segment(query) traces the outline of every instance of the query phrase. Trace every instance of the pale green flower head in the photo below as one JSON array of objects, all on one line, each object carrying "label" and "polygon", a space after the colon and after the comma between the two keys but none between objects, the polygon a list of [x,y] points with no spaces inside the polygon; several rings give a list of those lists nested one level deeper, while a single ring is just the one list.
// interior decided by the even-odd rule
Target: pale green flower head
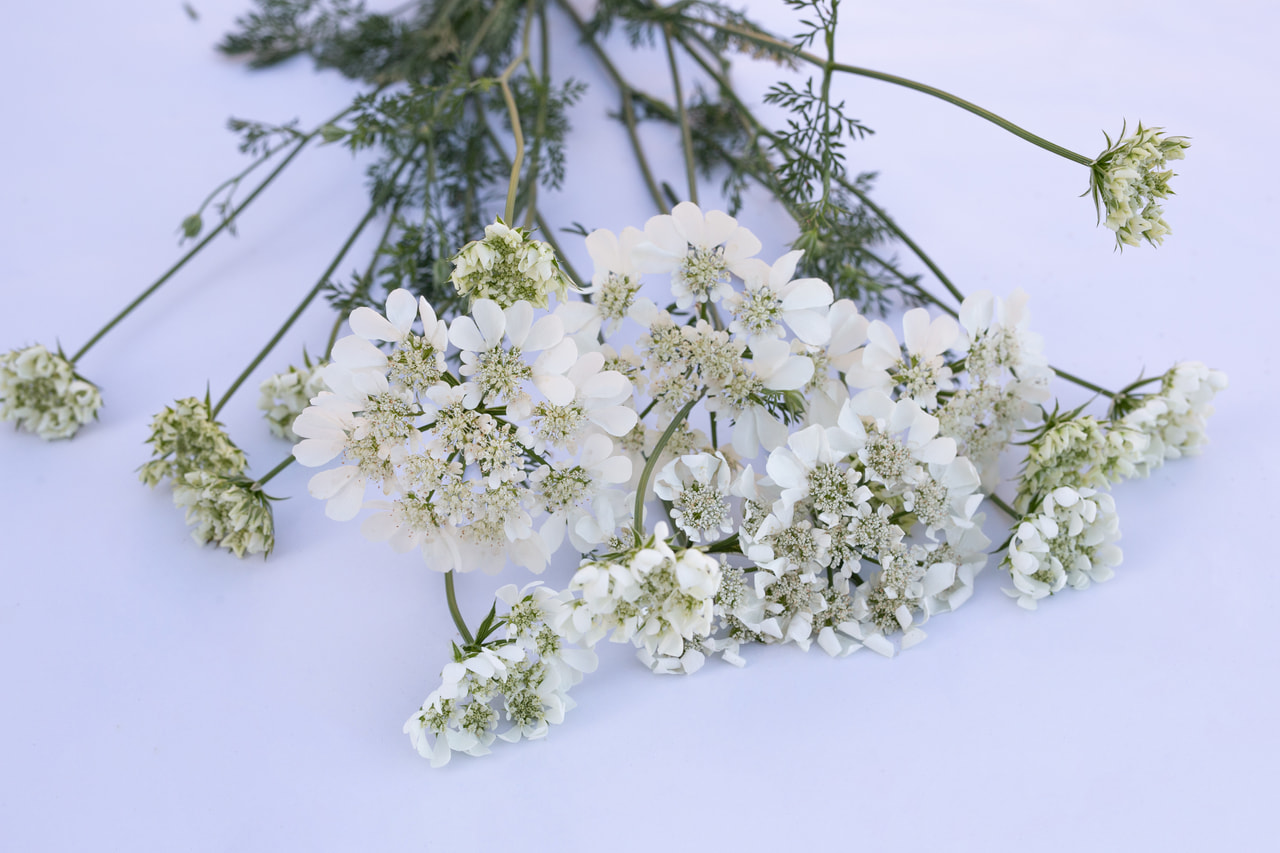
[{"label": "pale green flower head", "polygon": [[459,295],[467,297],[473,302],[481,298],[493,299],[503,309],[523,300],[538,308],[548,308],[549,294],[555,293],[560,300],[566,299],[569,284],[549,244],[531,239],[525,229],[509,227],[500,219],[485,228],[485,238],[467,244],[453,260],[454,270],[451,279]]},{"label": "pale green flower head", "polygon": [[173,493],[175,505],[186,508],[186,522],[197,527],[191,535],[201,545],[210,543],[226,548],[240,558],[259,553],[268,556],[274,547],[274,527],[270,498],[246,478],[220,476],[204,471],[192,471],[174,482]]},{"label": "pale green flower head", "polygon": [[60,353],[52,353],[40,344],[0,354],[0,420],[15,422],[18,428],[34,433],[46,440],[71,438],[84,425],[95,419],[103,403],[98,387],[75,374],[74,364]]},{"label": "pale green flower head", "polygon": [[1116,233],[1118,247],[1137,245],[1144,239],[1153,246],[1159,245],[1170,231],[1158,201],[1174,194],[1168,184],[1175,173],[1165,168],[1169,160],[1183,159],[1190,143],[1186,137],[1164,135],[1161,128],[1144,128],[1140,123],[1136,131],[1115,143],[1107,136],[1108,147],[1095,160],[1091,168],[1091,192],[1101,221],[1105,215],[1105,225]]},{"label": "pale green flower head", "polygon": [[322,371],[327,362],[321,361],[313,362],[304,352],[304,362],[302,368],[290,365],[286,371],[269,377],[261,383],[258,407],[263,411],[270,433],[296,444],[301,439],[292,429],[293,422],[321,391],[329,390],[323,378]]},{"label": "pale green flower head", "polygon": [[1103,423],[1091,416],[1080,416],[1078,410],[1063,416],[1051,415],[1047,423],[1029,444],[1015,507],[1024,511],[1042,496],[1059,487],[1107,489],[1113,481],[1134,476],[1146,453],[1149,439],[1144,433],[1123,423]]},{"label": "pale green flower head", "polygon": [[206,472],[214,475],[233,478],[242,475],[248,466],[245,454],[234,444],[218,422],[213,419],[209,402],[192,397],[178,400],[155,416],[152,423],[152,435],[146,440],[153,447],[153,459],[140,468],[140,479],[151,487],[166,479],[172,479],[176,485],[190,472]]}]

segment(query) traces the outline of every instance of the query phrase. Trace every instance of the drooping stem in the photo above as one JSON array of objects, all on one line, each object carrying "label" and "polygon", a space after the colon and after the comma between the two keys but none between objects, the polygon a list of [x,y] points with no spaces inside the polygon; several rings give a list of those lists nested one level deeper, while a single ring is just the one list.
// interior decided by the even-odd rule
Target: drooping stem
[{"label": "drooping stem", "polygon": [[450,614],[464,641],[464,645],[470,645],[474,643],[474,639],[463,618],[457,602],[454,584],[454,571],[450,570],[444,573],[447,602]]},{"label": "drooping stem", "polygon": [[[315,284],[272,337],[234,381],[212,409],[212,416],[216,416],[243,383],[266,357],[326,285],[365,228],[374,217],[382,206],[383,200],[375,200]],[[391,178],[390,185],[395,185],[404,169],[410,161],[410,157],[406,157]]]},{"label": "drooping stem", "polygon": [[795,57],[818,67],[844,73],[875,79],[904,87],[935,97],[974,114],[1045,150],[1082,165],[1092,166],[1095,159],[1077,153],[1032,133],[984,108],[938,88],[902,77],[865,68],[827,60],[764,33],[733,24],[704,19],[701,23],[742,40],[755,43]]},{"label": "drooping stem", "polygon": [[338,121],[350,111],[348,107],[297,140],[292,149],[285,157],[240,204],[235,207],[222,221],[155,281],[130,302],[90,338],[70,359],[74,363],[87,353],[96,343],[143,302],[163,286],[211,241],[233,224],[242,211],[250,205],[302,151],[313,138],[320,133],[320,128]]},{"label": "drooping stem", "polygon": [[689,201],[698,204],[696,166],[693,149],[691,129],[684,101],[680,77],[673,44],[671,25],[663,26],[663,34],[674,91],[674,99],[681,132],[689,197]]},{"label": "drooping stem", "polygon": [[637,542],[641,541],[644,505],[650,477],[668,442],[706,392],[704,387],[698,396],[688,402],[673,418],[659,438],[642,471],[637,490],[634,509],[633,526]]}]

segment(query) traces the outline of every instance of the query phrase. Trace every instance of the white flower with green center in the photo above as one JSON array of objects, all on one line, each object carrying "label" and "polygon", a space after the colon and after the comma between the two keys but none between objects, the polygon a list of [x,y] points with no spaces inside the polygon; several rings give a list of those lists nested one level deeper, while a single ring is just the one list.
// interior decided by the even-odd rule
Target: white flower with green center
[{"label": "white flower with green center", "polygon": [[826,316],[834,298],[830,285],[816,278],[792,279],[803,251],[791,251],[770,266],[757,258],[744,263],[744,289],[726,296],[725,305],[733,315],[728,331],[752,344],[758,339],[784,337],[788,327],[796,338],[807,344],[821,346],[831,340],[831,327]]},{"label": "white flower with green center", "polygon": [[584,554],[602,544],[615,534],[626,508],[626,496],[622,489],[631,479],[634,466],[630,456],[616,453],[613,442],[606,436],[596,433],[585,439],[579,458],[541,467],[530,475],[529,480],[534,493],[537,507],[549,515],[539,532],[552,554],[560,547],[567,533],[573,548]]},{"label": "white flower with green center", "polygon": [[39,344],[19,350],[13,350],[0,355],[0,420],[12,422],[20,429],[33,433],[45,440],[72,438],[82,426],[95,419],[103,403],[98,387],[77,375],[73,364],[59,353],[52,353]]},{"label": "white flower with green center", "polygon": [[645,238],[639,229],[628,226],[618,236],[605,229],[598,229],[587,236],[585,244],[594,266],[591,286],[586,292],[590,294],[592,301],[580,303],[595,313],[606,335],[616,328],[630,313],[642,284],[640,273],[632,258],[633,249]]},{"label": "white flower with green center", "polygon": [[[449,340],[462,351],[460,373],[469,380],[465,384],[468,407],[506,405],[507,415],[514,420],[522,420],[530,414],[533,403],[528,387],[535,387],[551,405],[563,406],[572,403],[576,390],[572,382],[563,374],[578,361],[578,350],[572,339],[565,339],[561,319],[554,314],[541,316],[535,323],[532,304],[522,301],[504,309],[490,299],[476,299],[470,315],[457,317],[450,327]],[[531,364],[525,357],[538,352]]]},{"label": "white flower with green center", "polygon": [[902,386],[904,394],[925,409],[937,408],[937,392],[950,390],[952,373],[946,363],[945,354],[960,338],[960,329],[955,320],[945,315],[930,319],[926,309],[916,308],[905,313],[903,320],[905,355],[892,329],[882,321],[873,321],[867,330],[868,342],[861,352],[861,359],[846,372],[846,378],[852,388],[877,388],[887,393],[897,386]]},{"label": "white flower with green center", "polygon": [[625,436],[637,424],[638,416],[632,403],[633,385],[622,372],[606,369],[606,354],[602,351],[584,352],[564,374],[575,389],[574,399],[564,406],[545,401],[535,405],[532,414],[533,449],[540,453],[550,446],[575,452],[583,437],[598,429],[615,438]]},{"label": "white flower with green center", "polygon": [[174,505],[186,509],[186,523],[197,526],[191,535],[201,545],[211,543],[230,550],[238,557],[260,553],[268,557],[274,546],[273,516],[269,498],[250,481],[242,477],[232,478],[219,476],[205,471],[192,471],[173,483]]},{"label": "white flower with green center", "polygon": [[485,228],[485,238],[467,244],[453,260],[454,268],[451,279],[458,293],[473,300],[490,299],[505,308],[523,300],[538,308],[548,308],[550,294],[555,293],[563,302],[568,292],[568,281],[560,269],[553,249],[547,243],[531,239],[525,229],[508,227],[501,219]]},{"label": "white flower with green center", "polygon": [[939,420],[925,412],[911,399],[892,400],[888,395],[878,390],[868,390],[857,395],[842,407],[837,423],[838,428],[827,433],[834,450],[856,455],[866,468],[866,479],[884,484],[892,489],[922,482],[926,474],[925,466],[948,465],[956,459],[956,445],[954,439],[938,436]]},{"label": "white flower with green center", "polygon": [[1093,582],[1103,582],[1114,576],[1113,567],[1120,564],[1122,557],[1120,548],[1114,544],[1120,535],[1115,503],[1110,494],[1092,489],[1061,487],[1051,491],[1022,520],[1012,535],[1003,567],[1010,572],[1014,588],[1004,590],[1025,609],[1036,609],[1037,602],[1069,585],[1083,590]]},{"label": "white flower with green center", "polygon": [[1168,184],[1175,173],[1165,168],[1169,160],[1183,159],[1190,143],[1186,137],[1165,136],[1160,128],[1144,128],[1140,123],[1136,131],[1114,143],[1106,136],[1108,147],[1092,163],[1090,189],[1100,219],[1105,215],[1105,225],[1116,233],[1117,246],[1138,245],[1144,239],[1153,246],[1158,246],[1169,232],[1159,201],[1173,194]]},{"label": "white flower with green center", "polygon": [[682,202],[675,207],[670,215],[655,216],[647,222],[644,230],[646,241],[636,246],[632,254],[638,269],[645,273],[671,273],[671,293],[680,309],[689,308],[698,303],[721,301],[733,292],[731,275],[741,276],[747,269],[746,261],[758,253],[762,246],[757,237],[723,211],[710,211],[704,214],[698,206],[690,202]]},{"label": "white flower with green center", "polygon": [[734,528],[729,502],[732,473],[731,466],[721,452],[684,455],[665,465],[654,478],[653,491],[660,499],[670,502],[673,523],[687,534],[693,542],[708,541],[732,533]]},{"label": "white flower with green center", "polygon": [[269,377],[260,384],[259,409],[263,411],[270,432],[295,444],[300,438],[292,429],[293,422],[318,394],[329,389],[324,379],[323,369],[326,365],[324,361],[313,362],[304,354],[304,362],[301,368],[290,365],[286,371]]}]

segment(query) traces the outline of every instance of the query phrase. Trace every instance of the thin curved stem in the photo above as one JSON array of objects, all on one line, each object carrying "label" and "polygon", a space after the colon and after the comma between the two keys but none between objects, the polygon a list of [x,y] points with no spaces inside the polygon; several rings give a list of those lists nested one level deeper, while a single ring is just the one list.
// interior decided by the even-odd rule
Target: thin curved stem
[{"label": "thin curved stem", "polygon": [[254,482],[252,488],[259,491],[269,481],[296,461],[295,457],[291,453],[268,472]]},{"label": "thin curved stem", "polygon": [[984,496],[1012,519],[1016,521],[1022,517],[1014,508],[1000,498],[994,492]]},{"label": "thin curved stem", "polygon": [[650,476],[668,442],[682,423],[686,420],[693,408],[706,393],[705,387],[697,396],[686,404],[673,418],[659,438],[643,469],[637,488],[634,508],[633,527],[638,542],[643,528],[644,503]]},{"label": "thin curved stem", "polygon": [[1095,159],[1077,153],[1032,133],[988,110],[943,90],[902,77],[857,66],[827,60],[771,36],[734,25],[705,19],[701,23],[740,39],[769,47],[821,68],[878,80],[911,89],[937,98],[972,113],[1045,150],[1082,165],[1092,166]]},{"label": "thin curved stem", "polygon": [[528,16],[522,41],[522,50],[503,71],[498,80],[511,121],[515,149],[506,201],[504,221],[509,225],[513,224],[516,198],[524,155],[524,138],[519,114],[509,82],[512,74],[528,57],[533,14],[535,6],[534,0],[530,0],[528,7]]},{"label": "thin curved stem", "polygon": [[692,140],[692,133],[684,101],[680,77],[673,44],[671,26],[668,24],[663,26],[663,35],[674,92],[674,99],[681,132],[689,196],[689,201],[698,204],[696,169]]},{"label": "thin curved stem", "polygon": [[[325,286],[354,244],[357,239],[382,206],[381,202],[375,201],[369,208],[356,227],[351,233],[322,275],[273,336],[235,380],[213,408],[211,414],[215,417],[235,393],[287,332]],[[409,164],[409,157],[405,157],[391,179],[391,185],[395,185],[404,169]]]},{"label": "thin curved stem", "polygon": [[96,343],[143,302],[167,282],[210,242],[233,224],[242,211],[250,205],[300,153],[313,138],[320,133],[320,128],[339,120],[353,108],[348,107],[298,140],[293,149],[231,213],[224,218],[220,224],[204,237],[156,280],[129,303],[90,338],[69,360],[74,363],[87,353]]},{"label": "thin curved stem", "polygon": [[454,571],[450,570],[444,573],[447,602],[450,614],[464,641],[465,646],[474,644],[474,638],[463,618],[457,602],[454,583]]},{"label": "thin curved stem", "polygon": [[1121,395],[1104,388],[1051,365],[1050,368],[1059,377],[1080,386],[1113,399],[1115,399]]}]

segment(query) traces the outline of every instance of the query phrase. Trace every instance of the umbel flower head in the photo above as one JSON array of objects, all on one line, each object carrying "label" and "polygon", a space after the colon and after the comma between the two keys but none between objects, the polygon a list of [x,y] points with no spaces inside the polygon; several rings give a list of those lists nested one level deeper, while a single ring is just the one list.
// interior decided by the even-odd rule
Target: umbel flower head
[{"label": "umbel flower head", "polygon": [[74,364],[60,353],[52,353],[39,344],[0,354],[0,420],[13,421],[19,428],[36,434],[46,440],[70,438],[84,425],[96,418],[103,401],[97,387],[75,373]]},{"label": "umbel flower head", "polygon": [[1091,169],[1091,191],[1100,220],[1105,210],[1105,225],[1116,233],[1118,246],[1137,245],[1143,238],[1152,245],[1159,245],[1170,229],[1163,218],[1163,210],[1158,201],[1173,194],[1168,183],[1175,173],[1165,168],[1169,160],[1183,159],[1189,140],[1185,137],[1171,137],[1163,135],[1160,128],[1144,128],[1140,123],[1136,131],[1115,143],[1107,136],[1108,148],[1094,160]]},{"label": "umbel flower head", "polygon": [[209,401],[192,397],[178,400],[155,416],[152,423],[152,435],[146,440],[153,447],[153,460],[140,467],[140,480],[153,487],[166,478],[177,484],[190,472],[204,472],[214,475],[232,478],[242,475],[247,467],[247,460],[243,452],[234,444],[218,422],[213,419]]},{"label": "umbel flower head", "polygon": [[204,471],[191,471],[173,484],[174,505],[186,509],[186,523],[197,526],[191,535],[201,545],[210,543],[226,548],[242,559],[246,553],[269,555],[274,546],[274,527],[270,498],[245,477],[224,477]]},{"label": "umbel flower head", "polygon": [[568,282],[560,269],[553,250],[547,243],[530,239],[528,232],[520,228],[511,228],[500,219],[485,228],[485,238],[467,244],[453,260],[454,270],[451,279],[459,295],[472,299],[489,298],[505,308],[523,300],[538,308],[547,308],[550,293],[555,292],[562,301],[567,294]]}]

